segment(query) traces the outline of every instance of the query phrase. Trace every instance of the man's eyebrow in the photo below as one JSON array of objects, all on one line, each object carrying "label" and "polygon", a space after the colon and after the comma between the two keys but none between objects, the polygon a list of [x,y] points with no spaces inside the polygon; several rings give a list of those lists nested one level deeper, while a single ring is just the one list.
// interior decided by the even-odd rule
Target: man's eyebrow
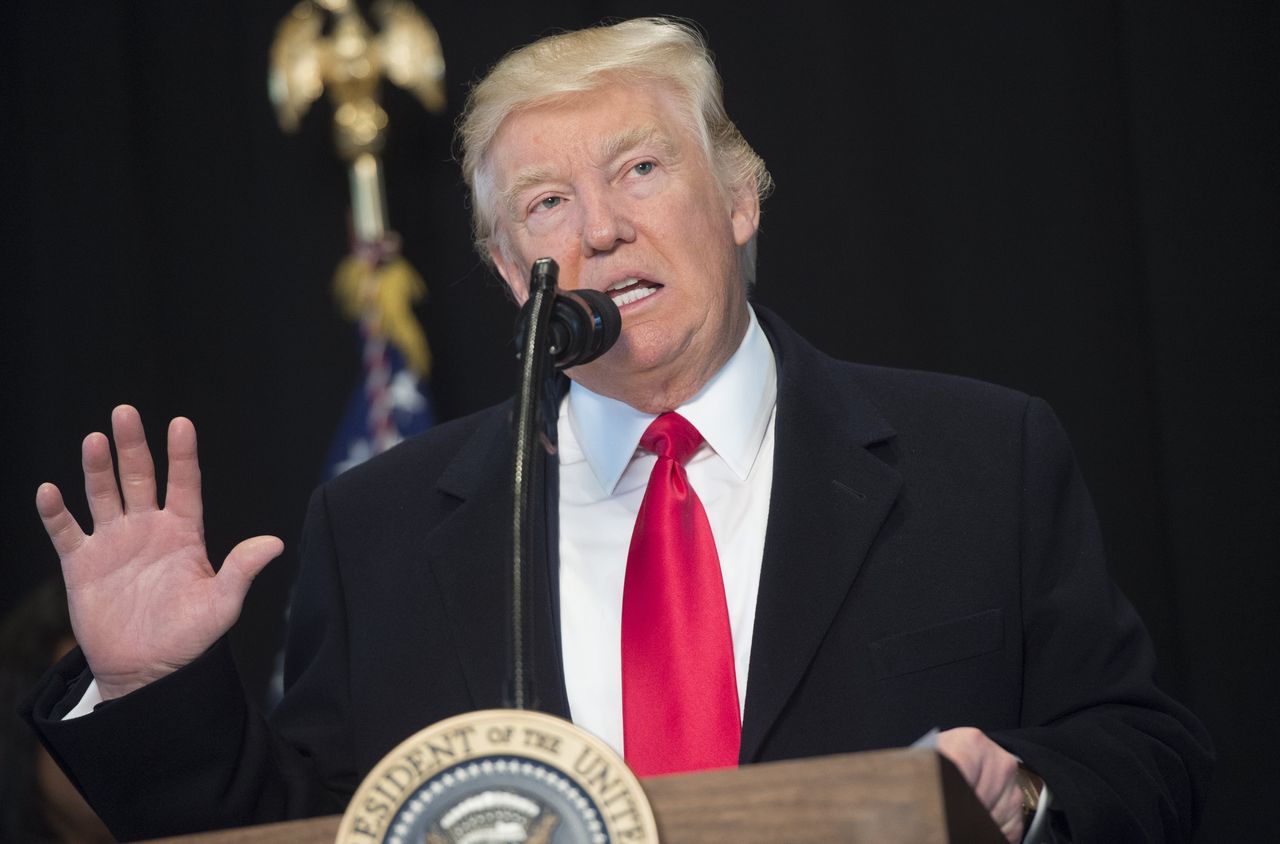
[{"label": "man's eyebrow", "polygon": [[505,205],[512,214],[516,212],[516,201],[523,192],[536,185],[554,178],[556,170],[550,166],[543,165],[527,167],[521,170],[502,194],[502,198]]},{"label": "man's eyebrow", "polygon": [[598,150],[598,161],[603,163],[612,161],[621,155],[639,147],[651,144],[658,146],[661,153],[668,158],[675,158],[675,147],[669,135],[657,126],[634,126],[607,138],[601,144]]}]

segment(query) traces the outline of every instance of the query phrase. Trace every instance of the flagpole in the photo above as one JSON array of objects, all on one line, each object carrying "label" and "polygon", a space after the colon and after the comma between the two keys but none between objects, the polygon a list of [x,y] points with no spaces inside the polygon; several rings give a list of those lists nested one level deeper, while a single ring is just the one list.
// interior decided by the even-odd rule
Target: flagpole
[{"label": "flagpole", "polygon": [[352,401],[361,407],[348,413],[348,419],[363,418],[342,429],[331,454],[330,476],[386,449],[423,426],[410,410],[430,407],[423,386],[430,374],[431,356],[425,333],[412,307],[426,299],[426,283],[401,253],[401,238],[390,228],[381,155],[390,118],[378,101],[383,77],[413,93],[428,110],[439,114],[445,106],[443,53],[434,27],[409,0],[377,0],[371,10],[380,27],[375,33],[352,0],[301,0],[280,23],[272,46],[268,89],[282,130],[295,133],[311,104],[324,92],[331,102],[335,145],[339,156],[347,162],[350,197],[351,250],[334,272],[334,295],[343,314],[359,326],[365,377],[361,392]]}]

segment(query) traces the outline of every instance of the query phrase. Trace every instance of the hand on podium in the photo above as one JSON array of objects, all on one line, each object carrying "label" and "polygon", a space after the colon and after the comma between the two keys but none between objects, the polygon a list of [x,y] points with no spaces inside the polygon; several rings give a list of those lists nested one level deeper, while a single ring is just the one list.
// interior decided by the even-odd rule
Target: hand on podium
[{"label": "hand on podium", "polygon": [[937,737],[937,749],[957,767],[988,811],[1008,841],[1014,844],[1021,841],[1025,833],[1022,793],[1017,781],[1018,760],[976,728],[961,727],[940,732]]},{"label": "hand on podium", "polygon": [[284,549],[280,538],[257,536],[237,544],[216,574],[206,554],[195,428],[188,418],[173,418],[168,429],[169,474],[163,508],[158,505],[154,465],[138,411],[124,404],[112,412],[112,426],[119,462],[119,487],[107,437],[101,433],[88,434],[82,445],[83,478],[94,529],[88,536],[67,509],[60,491],[53,483],[41,484],[36,497],[37,509],[61,561],[73,631],[105,700],[123,696],[194,661],[235,623],[252,579]]}]

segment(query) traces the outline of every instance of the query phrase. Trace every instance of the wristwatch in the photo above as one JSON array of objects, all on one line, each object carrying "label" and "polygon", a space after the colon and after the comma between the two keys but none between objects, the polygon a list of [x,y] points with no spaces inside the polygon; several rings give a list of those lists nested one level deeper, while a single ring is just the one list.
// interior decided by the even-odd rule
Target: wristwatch
[{"label": "wristwatch", "polygon": [[1022,807],[1024,819],[1024,827],[1029,826],[1036,813],[1039,804],[1041,792],[1044,786],[1044,780],[1038,775],[1023,765],[1019,763],[1015,779],[1022,796]]}]

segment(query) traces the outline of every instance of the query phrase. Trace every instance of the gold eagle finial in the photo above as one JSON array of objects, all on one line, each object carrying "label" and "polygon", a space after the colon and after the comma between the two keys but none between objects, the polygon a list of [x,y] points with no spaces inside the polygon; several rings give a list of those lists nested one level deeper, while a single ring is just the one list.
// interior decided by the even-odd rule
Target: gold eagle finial
[{"label": "gold eagle finial", "polygon": [[[365,151],[378,152],[387,118],[377,101],[378,83],[383,76],[413,94],[430,111],[437,114],[445,108],[444,61],[440,40],[431,22],[408,0],[377,0],[372,11],[382,27],[376,37],[354,3],[344,0],[301,0],[280,24],[272,46],[268,88],[281,127],[287,132],[296,131],[304,114],[325,89],[333,102],[339,149],[348,160]],[[331,16],[332,24],[328,35],[323,34]]]}]

